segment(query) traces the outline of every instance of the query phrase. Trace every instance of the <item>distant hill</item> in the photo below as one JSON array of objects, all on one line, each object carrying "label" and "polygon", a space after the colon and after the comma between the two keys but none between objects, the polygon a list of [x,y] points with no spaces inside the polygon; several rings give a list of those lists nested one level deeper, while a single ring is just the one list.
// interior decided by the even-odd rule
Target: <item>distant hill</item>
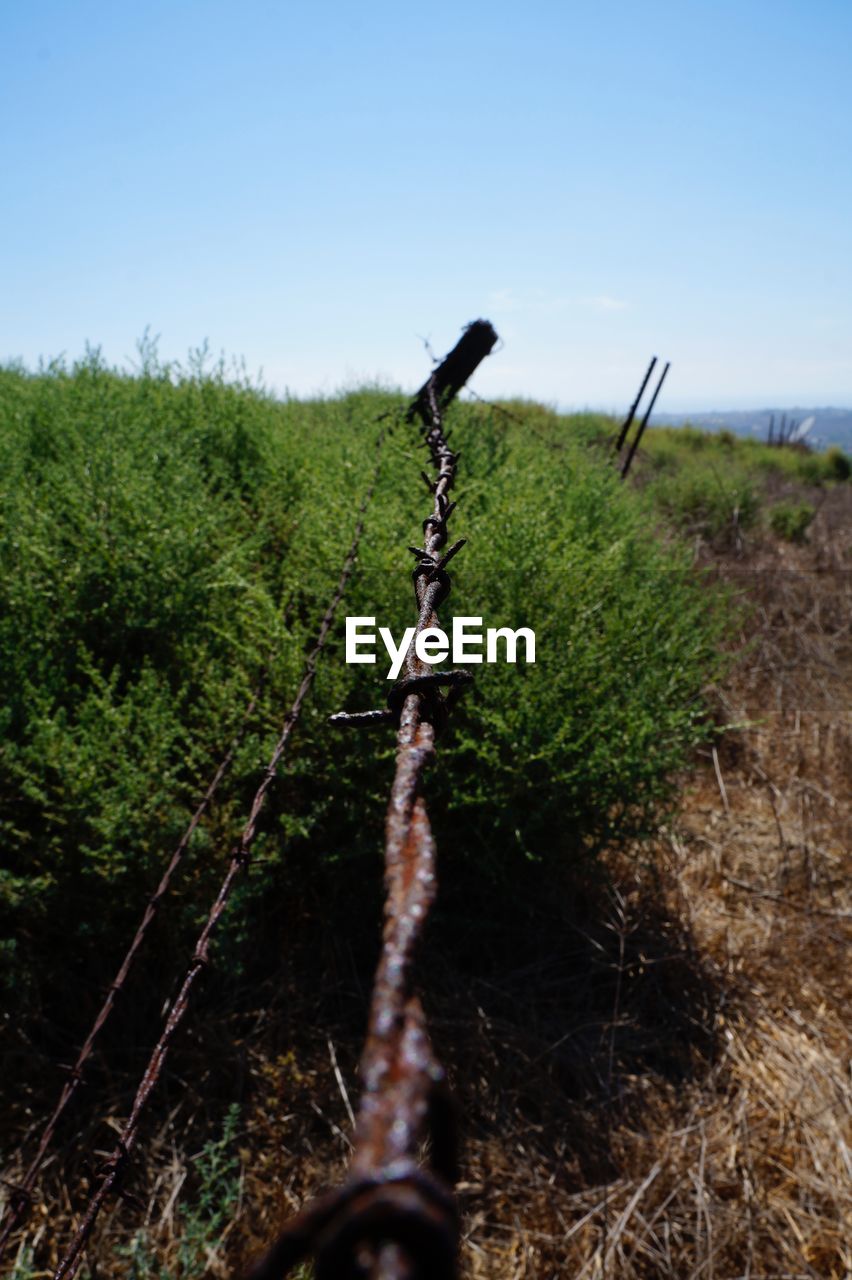
[{"label": "distant hill", "polygon": [[711,431],[730,430],[737,434],[766,440],[772,416],[777,428],[783,416],[800,424],[799,431],[805,430],[806,442],[819,450],[837,444],[847,452],[852,452],[852,409],[838,408],[794,408],[741,411],[715,411],[686,414],[654,413],[651,422],[661,425],[682,425],[686,423]]}]

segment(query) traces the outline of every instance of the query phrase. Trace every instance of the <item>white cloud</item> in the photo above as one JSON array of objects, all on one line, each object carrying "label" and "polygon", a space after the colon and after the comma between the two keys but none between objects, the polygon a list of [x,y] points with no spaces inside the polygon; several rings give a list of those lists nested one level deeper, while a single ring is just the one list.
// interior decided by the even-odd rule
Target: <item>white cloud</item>
[{"label": "white cloud", "polygon": [[609,312],[626,310],[630,305],[627,301],[603,294],[583,298],[578,300],[584,305],[600,312]]}]

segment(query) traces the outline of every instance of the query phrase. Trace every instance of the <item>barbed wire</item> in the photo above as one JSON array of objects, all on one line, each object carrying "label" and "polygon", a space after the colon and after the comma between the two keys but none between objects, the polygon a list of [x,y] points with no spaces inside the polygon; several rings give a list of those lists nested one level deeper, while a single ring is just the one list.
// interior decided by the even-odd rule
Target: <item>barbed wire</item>
[{"label": "barbed wire", "polygon": [[514,425],[522,428],[526,433],[535,435],[544,445],[552,451],[563,451],[565,446],[563,441],[545,430],[530,416],[523,418],[502,404],[486,399],[468,387],[467,392],[471,399]]},{"label": "barbed wire", "polygon": [[[367,510],[372,500],[382,464],[382,448],[390,427],[382,426],[376,441],[376,458],[370,483],[360,505],[351,543],[344,559],[337,585],[320,623],[314,644],[304,666],[300,684],[251,805],[249,815],[238,842],[232,850],[227,870],[205,924],[197,940],[190,962],[136,1092],[130,1113],[114,1149],[100,1168],[100,1181],[93,1193],[78,1227],[54,1274],[54,1280],[72,1280],[106,1199],[117,1191],[135,1142],[140,1120],[147,1102],[159,1079],[171,1045],[188,1009],[191,991],[197,978],[209,962],[209,944],[216,927],[227,906],[234,883],[246,868],[261,812],[315,676],[316,668],[353,570],[365,523]],[[379,416],[378,422],[392,415],[387,413]]]},{"label": "barbed wire", "polygon": [[[471,398],[506,419],[528,431],[532,430],[551,449],[562,448],[561,444],[540,430],[536,423],[528,418],[524,419],[502,405],[488,400],[468,387]],[[634,401],[617,434],[610,442],[613,458],[618,462],[629,431],[658,358],[653,355]],[[629,471],[670,367],[671,362],[667,362],[625,458],[620,467],[621,479],[625,479]]]},{"label": "barbed wire", "polygon": [[32,1189],[51,1143],[60,1119],[84,1081],[83,1070],[123,988],[134,962],[194,834],[230,767],[247,731],[261,691],[264,677],[263,673],[255,691],[251,696],[236,733],[227,752],[218,765],[201,800],[197,806],[144,910],[140,923],[74,1063],[68,1070],[68,1078],[42,1131],[37,1148],[22,1178],[12,1186],[9,1202],[4,1216],[6,1221],[0,1232],[0,1257],[12,1234],[24,1219],[32,1203]]},{"label": "barbed wire", "polygon": [[[455,701],[473,678],[466,670],[435,672],[416,653],[416,638],[439,622],[437,611],[450,592],[449,562],[465,543],[460,539],[445,551],[448,523],[456,504],[449,500],[460,452],[450,449],[443,427],[443,412],[498,339],[489,322],[475,321],[409,406],[407,420],[421,419],[424,441],[436,472],[435,480],[421,473],[435,503],[423,523],[424,546],[408,548],[416,557],[413,581],[418,618],[414,639],[406,655],[404,676],[390,690],[387,709],[360,714],[338,713],[330,722],[350,726],[389,722],[397,725],[397,759],[386,821],[385,874],[387,891],[382,952],[373,986],[367,1040],[359,1066],[364,1088],[358,1114],[352,1165],[343,1185],[313,1202],[292,1220],[251,1273],[251,1280],[279,1280],[309,1255],[315,1259],[315,1280],[451,1280],[457,1273],[459,1222],[452,1190],[456,1177],[455,1125],[444,1074],[429,1042],[423,1009],[413,985],[413,960],[436,890],[435,845],[422,791],[423,773],[435,755],[435,742]],[[417,1159],[424,1137],[431,1143],[427,1168]]]}]

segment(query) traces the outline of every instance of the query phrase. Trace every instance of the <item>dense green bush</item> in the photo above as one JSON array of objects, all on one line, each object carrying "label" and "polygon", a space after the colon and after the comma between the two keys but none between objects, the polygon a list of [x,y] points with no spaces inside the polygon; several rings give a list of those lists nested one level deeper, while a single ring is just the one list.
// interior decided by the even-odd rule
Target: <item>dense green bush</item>
[{"label": "dense green bush", "polygon": [[751,528],[755,523],[759,509],[759,499],[754,485],[744,470],[730,466],[724,468],[686,458],[680,464],[664,471],[649,485],[649,491],[658,507],[671,523],[690,535],[699,534],[715,544],[721,546],[734,543],[742,531]]},{"label": "dense green bush", "polygon": [[815,515],[815,508],[807,502],[798,502],[794,503],[780,503],[771,508],[769,512],[769,524],[773,532],[780,537],[792,542],[800,543],[805,540],[806,532]]},{"label": "dense green bush", "polygon": [[781,475],[794,482],[816,485],[845,480],[852,474],[852,464],[842,450],[834,446],[823,452],[817,452],[802,444],[785,447],[769,446],[763,441],[748,437],[740,437],[726,430],[714,433],[687,425],[680,427],[652,427],[646,432],[642,444],[642,452],[652,471],[693,469],[700,481],[702,469],[706,488],[711,484],[713,469],[721,470],[725,478],[735,475],[753,484],[768,474]]},{"label": "dense green bush", "polygon": [[852,461],[848,455],[844,453],[837,445],[827,448],[824,457],[827,474],[830,479],[841,481],[848,480],[852,474]]},{"label": "dense green bush", "polygon": [[[75,967],[96,978],[100,965],[97,947],[127,930],[236,727],[263,667],[270,666],[258,712],[221,798],[217,821],[196,839],[198,858],[216,833],[234,829],[301,667],[303,650],[316,623],[315,577],[324,593],[350,536],[350,499],[365,480],[367,465],[346,434],[350,406],[338,403],[313,407],[309,435],[325,438],[325,466],[310,467],[300,406],[283,416],[281,407],[250,387],[226,384],[224,370],[180,376],[152,365],[140,378],[116,376],[94,355],[70,372],[55,367],[34,378],[12,369],[0,373],[0,729],[4,738],[0,763],[0,938],[19,993],[34,976]],[[193,871],[203,894],[216,865]],[[191,917],[197,895],[190,885],[186,907]]]},{"label": "dense green bush", "polygon": [[[240,722],[250,691],[267,668],[258,708],[214,811],[200,830],[150,966],[168,968],[202,913],[295,688],[307,648],[333,588],[374,460],[378,416],[402,405],[400,398],[376,390],[318,402],[279,402],[217,370],[160,368],[150,357],[137,377],[115,373],[93,355],[72,369],[0,370],[0,840],[0,925],[7,981],[35,1005],[80,976],[91,979],[93,1002],[211,771]],[[453,408],[449,421],[463,456],[454,535],[467,538],[442,617],[482,615],[485,626],[531,626],[539,640],[536,666],[484,665],[440,747],[440,763],[429,777],[430,807],[444,847],[496,877],[521,874],[525,859],[565,859],[640,830],[666,795],[672,774],[705,729],[701,690],[715,670],[720,612],[681,554],[654,537],[648,500],[620,483],[604,451],[590,447],[607,429],[593,414],[572,422],[532,406],[514,405],[515,418],[470,403]],[[345,734],[326,726],[331,711],[381,705],[386,695],[385,664],[349,667],[343,661],[343,616],[370,615],[399,635],[414,619],[409,543],[416,543],[429,498],[417,476],[424,457],[415,433],[395,412],[359,564],[263,828],[256,874],[242,896],[258,901],[290,874],[378,856],[393,753],[392,734]]]}]

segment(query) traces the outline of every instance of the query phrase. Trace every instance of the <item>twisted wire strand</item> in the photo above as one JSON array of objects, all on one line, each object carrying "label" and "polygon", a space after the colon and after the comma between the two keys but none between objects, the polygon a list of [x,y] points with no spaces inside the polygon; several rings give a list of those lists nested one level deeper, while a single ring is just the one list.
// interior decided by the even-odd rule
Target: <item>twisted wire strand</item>
[{"label": "twisted wire strand", "polygon": [[[417,557],[413,577],[418,622],[405,661],[405,673],[387,698],[392,711],[378,714],[397,721],[397,757],[385,827],[385,908],[382,950],[372,992],[367,1039],[359,1066],[364,1086],[356,1123],[354,1157],[345,1183],[301,1210],[251,1272],[251,1280],[279,1280],[308,1255],[315,1257],[315,1280],[419,1280],[453,1280],[457,1274],[459,1223],[452,1187],[456,1179],[455,1131],[443,1070],[432,1049],[420,1000],[414,989],[413,962],[437,888],[434,841],[422,791],[423,773],[435,755],[435,742],[452,705],[471,677],[466,671],[435,672],[416,655],[416,637],[439,622],[437,611],[451,589],[447,565],[465,542],[455,542],[446,552],[447,524],[455,506],[447,496],[454,483],[459,452],[450,449],[443,427],[443,411],[498,340],[489,322],[476,321],[420,391],[407,412],[409,422],[418,416],[437,478],[422,477],[433,496],[432,513],[423,521],[424,547],[408,549]],[[355,726],[376,722],[376,712],[351,716],[341,712],[332,721]],[[423,1138],[430,1139],[429,1163],[422,1168],[418,1156]]]},{"label": "twisted wire strand", "polygon": [[256,707],[263,681],[263,676],[245,709],[240,724],[228,750],[219,763],[205,791],[146,905],[140,923],[79,1052],[52,1112],[44,1126],[35,1152],[21,1180],[14,1186],[5,1215],[6,1221],[0,1232],[0,1256],[13,1232],[25,1217],[32,1200],[32,1189],[61,1117],[83,1082],[83,1070],[122,990],[138,953],[195,832],[234,760],[235,755],[247,731]]},{"label": "twisted wire strand", "polygon": [[[540,430],[534,422],[522,418],[500,404],[487,400],[472,389],[467,388],[469,394],[472,399],[496,413],[504,419],[534,433],[551,449],[560,448],[559,444]],[[657,361],[657,357],[653,356],[638,392],[619,431],[610,444],[612,455],[618,461],[630,428],[634,420],[639,405]],[[622,479],[626,477],[649,420],[670,365],[667,361],[662,375],[646,411],[640,423],[625,460],[620,466],[620,472]]]},{"label": "twisted wire strand", "polygon": [[228,867],[206,922],[197,940],[190,962],[159,1039],[153,1050],[134,1098],[130,1113],[114,1149],[102,1166],[102,1176],[73,1237],[54,1274],[54,1280],[73,1280],[105,1200],[117,1187],[135,1143],[140,1120],[146,1104],[159,1079],[171,1045],[188,1009],[191,990],[197,978],[209,961],[209,942],[226,907],[234,884],[246,867],[265,800],[313,682],[318,662],[324,649],[339,606],[354,568],[369,506],[372,500],[382,464],[382,449],[389,427],[382,427],[376,441],[376,459],[370,483],[360,505],[352,539],[343,563],[336,587],[320,623],[314,644],[304,666],[302,678],[250,808],[249,815],[237,844],[232,849]]}]

